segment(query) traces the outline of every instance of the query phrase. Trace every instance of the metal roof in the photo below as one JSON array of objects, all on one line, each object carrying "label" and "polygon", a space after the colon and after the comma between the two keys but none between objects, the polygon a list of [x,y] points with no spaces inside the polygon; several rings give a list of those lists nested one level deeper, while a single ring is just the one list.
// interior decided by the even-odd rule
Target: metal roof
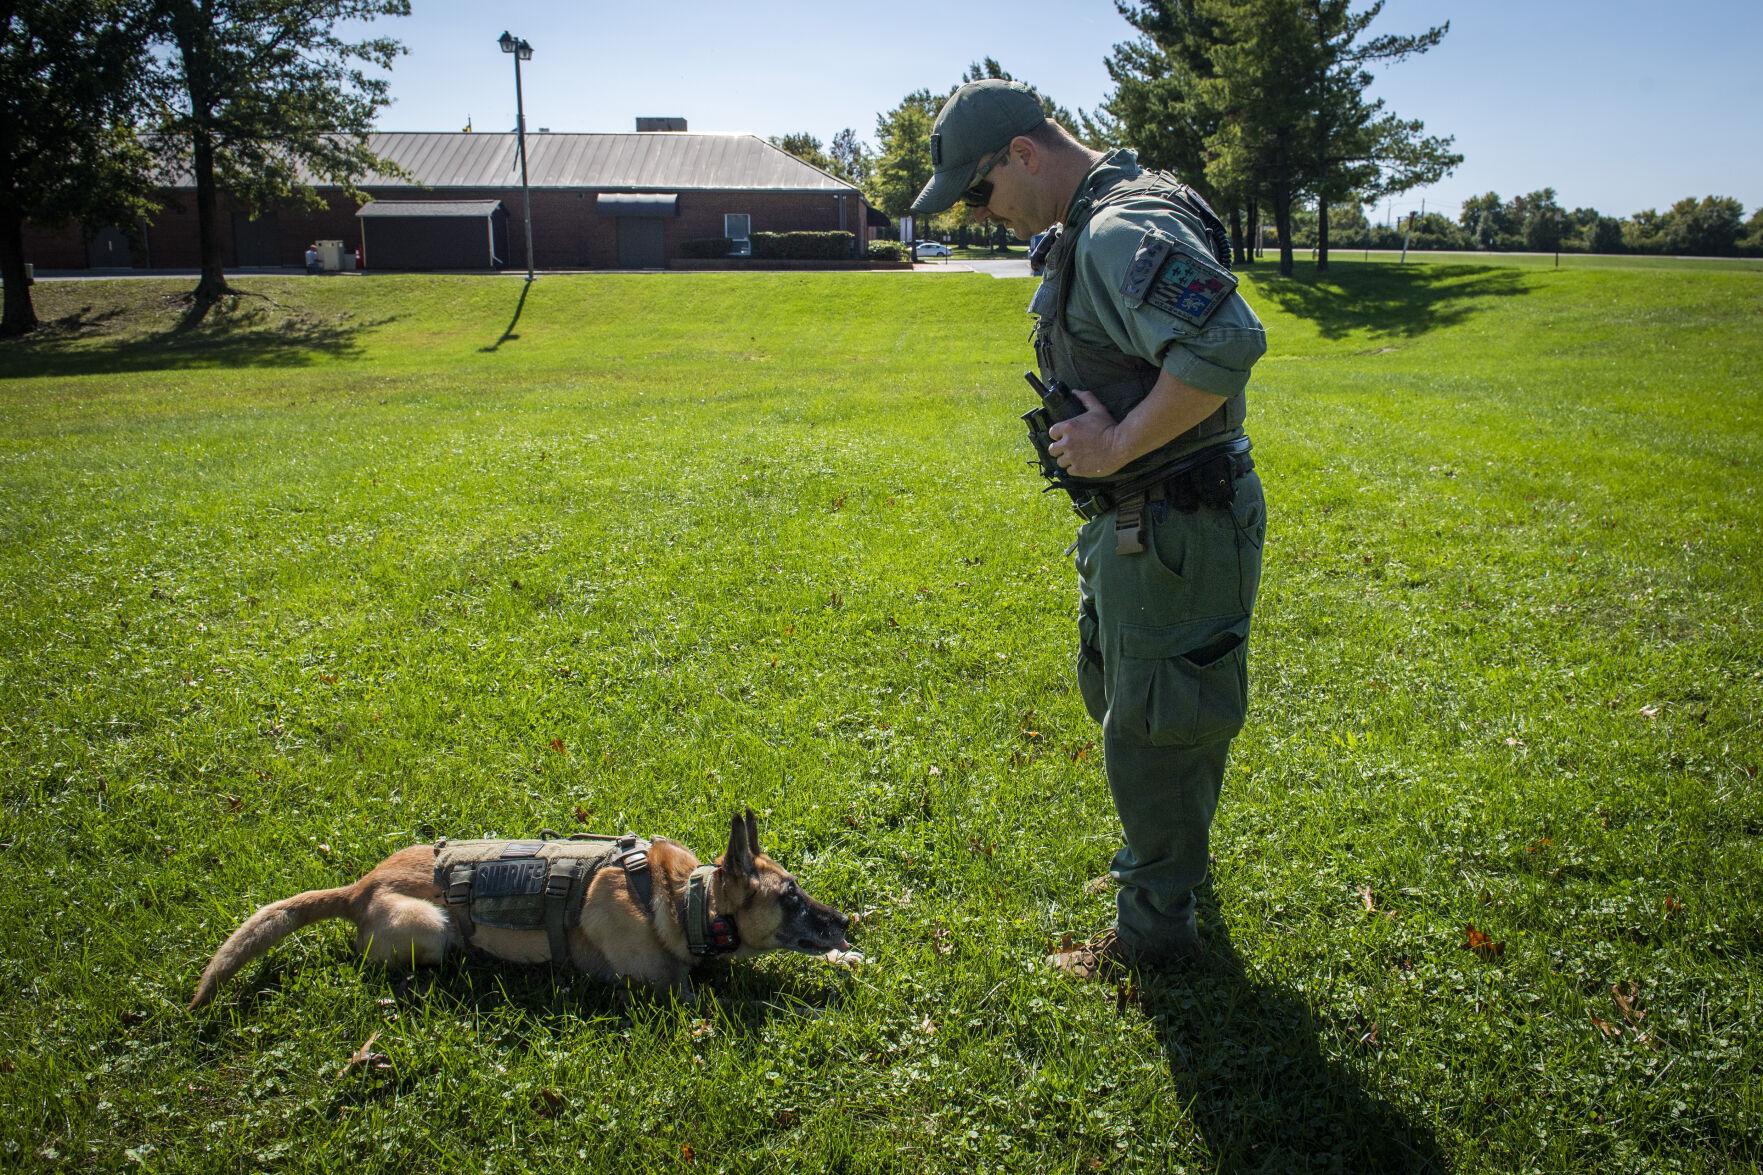
[{"label": "metal roof", "polygon": [[488,217],[501,207],[501,201],[492,200],[430,201],[408,200],[376,200],[365,205],[356,213],[356,217],[369,218],[403,217],[408,218],[477,218]]},{"label": "metal roof", "polygon": [[[801,161],[753,134],[660,133],[530,134],[526,136],[529,183],[534,187],[624,190],[756,189],[857,194],[857,188]],[[404,167],[420,184],[433,189],[506,187],[520,183],[517,137],[514,133],[377,132],[368,135],[369,150]],[[386,187],[408,185],[410,180],[370,173],[358,182],[363,186]]]}]

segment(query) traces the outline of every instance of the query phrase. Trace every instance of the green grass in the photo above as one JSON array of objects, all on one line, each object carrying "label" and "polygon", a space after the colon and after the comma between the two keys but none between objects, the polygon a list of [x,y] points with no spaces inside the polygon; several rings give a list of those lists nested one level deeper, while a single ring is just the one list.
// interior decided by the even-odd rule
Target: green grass
[{"label": "green grass", "polygon": [[[1736,271],[1763,273],[1763,258],[1684,258],[1672,256],[1563,253],[1558,255],[1549,253],[1416,250],[1408,251],[1407,262],[1455,265],[1467,264],[1538,269],[1549,268],[1652,270],[1661,269],[1699,271]],[[1331,248],[1331,264],[1337,261],[1354,262],[1370,261],[1377,264],[1400,263],[1400,251],[1355,248],[1350,246]],[[1300,248],[1293,254],[1300,266],[1314,266],[1314,249]],[[1268,249],[1261,261],[1277,264],[1277,250]]]},{"label": "green grass", "polygon": [[[1037,489],[1020,435],[1028,282],[893,274],[586,276],[519,280],[403,277],[243,281],[249,296],[200,329],[174,334],[176,283],[42,283],[46,337],[0,348],[0,936],[0,1166],[172,1170],[725,1170],[1751,1171],[1763,1157],[1763,802],[1755,779],[1762,758],[1763,282],[1754,272],[1356,264],[1321,279],[1246,278],[1272,339],[1251,391],[1251,426],[1273,516],[1251,664],[1253,713],[1233,755],[1201,920],[1210,962],[1135,993],[1057,980],[1039,962],[1057,935],[1103,924],[1111,897],[1087,890],[1116,843],[1098,745],[1072,684],[1071,516]],[[801,957],[765,958],[710,977],[695,1008],[541,971],[467,964],[406,979],[355,963],[339,922],[290,939],[194,1017],[181,1009],[208,954],[260,902],[352,879],[393,849],[440,835],[529,835],[543,826],[669,834],[710,855],[737,804],[760,810],[766,845],[820,897],[865,915],[853,938],[872,958],[853,976]],[[1497,957],[1465,949],[1469,923],[1504,945]],[[371,1036],[385,1067],[348,1064]]]}]

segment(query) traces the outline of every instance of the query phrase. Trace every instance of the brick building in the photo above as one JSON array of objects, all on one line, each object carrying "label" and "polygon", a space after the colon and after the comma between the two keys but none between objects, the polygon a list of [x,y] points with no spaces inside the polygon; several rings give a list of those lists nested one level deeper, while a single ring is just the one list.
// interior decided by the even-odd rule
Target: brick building
[{"label": "brick building", "polygon": [[[843,231],[853,235],[853,257],[862,257],[874,217],[858,189],[789,155],[756,135],[687,133],[683,129],[619,134],[527,134],[534,265],[540,269],[662,267],[681,257],[686,240],[725,237],[744,241],[752,232]],[[370,149],[409,172],[410,178],[372,174],[359,185],[375,202],[500,202],[507,215],[506,246],[498,259],[511,269],[527,267],[517,139],[513,133],[382,132],[369,135]],[[166,207],[145,225],[50,232],[26,226],[25,257],[40,269],[121,268],[197,268],[199,259],[193,185],[187,180],[168,189]],[[254,217],[221,196],[223,260],[227,268],[298,267],[308,242],[335,238],[351,253],[363,242],[362,204],[333,188],[317,187],[328,206],[318,211],[285,206]],[[461,254],[436,236],[430,253],[407,243],[395,255],[399,268],[455,268],[448,260]],[[425,223],[426,231],[484,234],[483,220],[461,217]],[[375,217],[368,220],[365,267],[374,269]]]}]

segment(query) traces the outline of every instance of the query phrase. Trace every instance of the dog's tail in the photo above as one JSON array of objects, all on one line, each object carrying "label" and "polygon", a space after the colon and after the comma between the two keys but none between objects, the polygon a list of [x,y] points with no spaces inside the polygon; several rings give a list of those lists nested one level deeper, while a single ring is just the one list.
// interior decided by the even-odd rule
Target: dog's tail
[{"label": "dog's tail", "polygon": [[265,952],[284,938],[313,923],[327,919],[351,917],[356,886],[348,886],[334,889],[309,891],[262,907],[242,924],[219,949],[202,974],[189,1006],[193,1010],[211,1000],[220,986],[253,959]]}]

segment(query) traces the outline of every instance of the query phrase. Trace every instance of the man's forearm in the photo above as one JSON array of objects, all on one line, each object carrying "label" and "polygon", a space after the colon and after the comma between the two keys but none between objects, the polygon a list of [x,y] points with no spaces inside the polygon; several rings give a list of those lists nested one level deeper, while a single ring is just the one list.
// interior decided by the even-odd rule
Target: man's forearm
[{"label": "man's forearm", "polygon": [[1162,371],[1152,390],[1115,428],[1112,447],[1118,460],[1115,469],[1157,449],[1202,422],[1216,411],[1226,398],[1200,390],[1166,372]]}]

